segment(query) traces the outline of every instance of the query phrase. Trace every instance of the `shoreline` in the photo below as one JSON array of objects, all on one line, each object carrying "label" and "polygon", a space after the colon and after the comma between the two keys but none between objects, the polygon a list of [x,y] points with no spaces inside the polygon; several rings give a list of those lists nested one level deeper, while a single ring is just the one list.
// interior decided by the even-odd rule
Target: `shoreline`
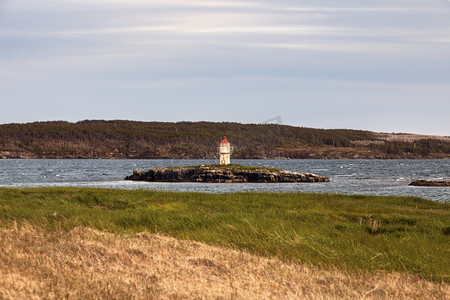
[{"label": "shoreline", "polygon": [[[170,158],[166,157],[154,158],[130,157],[61,157],[45,156],[33,157],[29,156],[19,157],[1,157],[0,155],[0,160],[68,160],[219,160],[215,157],[209,158]],[[450,155],[444,157],[441,156],[437,157],[418,157],[414,158],[406,157],[366,157],[350,158],[344,157],[340,158],[336,157],[324,158],[300,158],[278,157],[245,158],[241,158],[233,157],[233,160],[420,160],[445,160],[450,159]]]}]

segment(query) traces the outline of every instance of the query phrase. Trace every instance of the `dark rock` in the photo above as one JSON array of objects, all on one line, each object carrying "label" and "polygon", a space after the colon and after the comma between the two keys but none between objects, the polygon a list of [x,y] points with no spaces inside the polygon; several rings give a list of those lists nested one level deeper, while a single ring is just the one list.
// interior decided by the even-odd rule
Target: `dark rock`
[{"label": "dark rock", "polygon": [[151,169],[147,171],[143,171],[135,170],[132,175],[126,177],[125,180],[164,182],[195,182],[234,183],[257,182],[267,183],[292,182],[329,182],[329,178],[309,173],[299,173],[275,169],[257,168],[250,168],[233,165],[228,166],[208,166],[188,167]]},{"label": "dark rock", "polygon": [[410,185],[415,186],[426,186],[431,187],[429,186],[442,187],[450,187],[450,180],[441,181],[435,180],[415,180],[411,182]]}]

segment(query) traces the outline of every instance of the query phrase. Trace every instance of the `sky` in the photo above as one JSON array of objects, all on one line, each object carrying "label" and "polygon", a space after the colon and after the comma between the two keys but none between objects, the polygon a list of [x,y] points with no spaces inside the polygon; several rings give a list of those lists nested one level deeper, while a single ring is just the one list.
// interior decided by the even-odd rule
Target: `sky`
[{"label": "sky", "polygon": [[450,2],[446,0],[277,0],[239,1],[211,0],[0,0],[0,124],[56,120],[77,121],[87,119],[123,119],[145,121],[226,121],[246,123],[258,123],[280,115],[284,124],[318,128],[346,128],[376,131],[450,135]]}]

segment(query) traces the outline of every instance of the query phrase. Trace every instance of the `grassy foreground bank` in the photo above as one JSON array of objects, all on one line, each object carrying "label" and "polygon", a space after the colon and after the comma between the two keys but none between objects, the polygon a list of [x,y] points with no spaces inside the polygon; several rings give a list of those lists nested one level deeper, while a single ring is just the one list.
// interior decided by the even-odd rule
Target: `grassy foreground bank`
[{"label": "grassy foreground bank", "polygon": [[450,258],[450,204],[434,202],[413,197],[349,196],[350,195],[283,193],[256,193],[214,194],[67,188],[38,188],[34,189],[0,189],[0,226],[9,228],[16,222],[25,222],[52,231],[56,230],[69,231],[79,226],[106,230],[113,233],[135,233],[143,231],[168,234],[174,237],[243,249],[266,256],[276,256],[285,261],[300,261],[323,267],[357,273],[379,270],[406,272],[437,281],[449,282]]},{"label": "grassy foreground bank", "polygon": [[0,228],[0,285],[0,299],[170,299],[339,299],[393,300],[404,299],[450,299],[450,284],[434,282],[409,274],[383,271],[372,273],[357,274],[340,270],[326,270],[322,268],[296,262],[288,262],[272,257],[257,256],[246,251],[213,246],[193,241],[180,240],[159,234],[140,233],[136,234],[117,234],[84,227],[77,227],[69,231],[58,230],[52,231],[42,227],[25,222],[14,224],[9,228]]}]

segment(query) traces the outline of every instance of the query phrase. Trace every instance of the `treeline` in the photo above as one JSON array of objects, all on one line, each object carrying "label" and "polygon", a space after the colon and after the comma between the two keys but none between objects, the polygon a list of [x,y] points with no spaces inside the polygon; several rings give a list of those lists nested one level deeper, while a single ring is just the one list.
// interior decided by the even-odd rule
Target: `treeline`
[{"label": "treeline", "polygon": [[380,141],[376,133],[366,131],[337,129],[327,130],[271,124],[253,124],[201,122],[180,122],[176,123],[152,122],[87,120],[75,123],[63,122],[41,122],[22,124],[10,124],[0,125],[0,156],[8,158],[16,157],[45,158],[216,158],[217,147],[225,134],[235,149],[233,158],[392,158],[414,156],[421,157],[450,157],[450,143],[438,140],[423,140],[413,143]]},{"label": "treeline", "polygon": [[450,154],[450,143],[442,140],[430,139],[423,139],[414,142],[394,141],[385,141],[381,144],[374,147],[387,154],[396,155],[401,155],[405,153],[409,153],[421,156],[426,157],[431,154],[435,154],[439,153],[444,154]]}]

